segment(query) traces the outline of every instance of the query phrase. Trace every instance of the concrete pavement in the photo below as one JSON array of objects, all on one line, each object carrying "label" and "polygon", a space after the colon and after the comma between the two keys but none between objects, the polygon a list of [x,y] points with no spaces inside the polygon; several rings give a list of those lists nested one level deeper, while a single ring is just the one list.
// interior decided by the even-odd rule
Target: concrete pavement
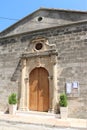
[{"label": "concrete pavement", "polygon": [[15,115],[5,114],[2,112],[0,114],[0,121],[13,122],[17,123],[30,124],[41,125],[53,127],[62,127],[77,128],[83,128],[87,129],[87,119],[78,119],[72,118],[62,119],[61,120],[60,115],[56,115],[51,113],[47,113],[33,112],[17,112]]},{"label": "concrete pavement", "polygon": [[0,130],[86,130],[83,128],[68,128],[66,127],[67,128],[63,127],[49,127],[40,125],[30,124],[17,123],[9,122],[0,121]]}]

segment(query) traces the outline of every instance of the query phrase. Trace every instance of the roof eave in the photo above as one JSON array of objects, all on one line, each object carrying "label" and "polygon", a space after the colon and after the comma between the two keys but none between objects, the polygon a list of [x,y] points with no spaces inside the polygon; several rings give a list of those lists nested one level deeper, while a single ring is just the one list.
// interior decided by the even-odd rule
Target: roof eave
[{"label": "roof eave", "polygon": [[75,22],[67,24],[62,25],[58,26],[60,25],[57,26],[45,28],[31,31],[21,33],[7,36],[0,37],[0,39],[12,37],[17,36],[24,35],[37,32],[40,31],[44,31],[49,29],[58,28],[65,27],[69,26],[76,25],[84,23],[87,23],[87,20],[82,20],[84,21]]}]

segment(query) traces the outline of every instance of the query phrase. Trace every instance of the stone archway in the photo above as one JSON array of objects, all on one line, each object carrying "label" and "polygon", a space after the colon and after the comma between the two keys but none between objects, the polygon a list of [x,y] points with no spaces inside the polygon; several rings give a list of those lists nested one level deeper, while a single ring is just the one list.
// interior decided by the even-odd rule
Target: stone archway
[{"label": "stone archway", "polygon": [[47,112],[49,109],[49,82],[48,77],[49,75],[46,69],[41,67],[37,68],[36,68],[32,70],[29,76],[29,93],[30,91],[29,96],[29,110],[38,111]]}]

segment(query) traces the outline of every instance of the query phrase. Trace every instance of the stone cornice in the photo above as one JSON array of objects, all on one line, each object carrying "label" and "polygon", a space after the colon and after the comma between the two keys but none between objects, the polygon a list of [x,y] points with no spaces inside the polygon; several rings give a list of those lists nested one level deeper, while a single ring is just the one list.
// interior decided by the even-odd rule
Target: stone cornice
[{"label": "stone cornice", "polygon": [[23,59],[26,58],[38,57],[42,57],[47,56],[56,55],[57,57],[58,53],[55,49],[53,50],[49,50],[42,52],[29,53],[26,53],[22,54],[21,58]]}]

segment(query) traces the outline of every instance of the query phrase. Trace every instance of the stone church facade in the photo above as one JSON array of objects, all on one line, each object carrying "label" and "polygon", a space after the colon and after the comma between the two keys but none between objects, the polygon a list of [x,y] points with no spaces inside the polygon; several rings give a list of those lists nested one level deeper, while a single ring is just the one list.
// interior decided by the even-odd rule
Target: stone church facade
[{"label": "stone church facade", "polygon": [[83,118],[87,118],[87,106],[86,108],[87,100],[87,12],[69,10],[53,9],[41,8],[29,15],[24,18],[8,28],[0,33],[0,100],[0,110],[4,111],[8,101],[9,94],[14,92],[17,93],[18,99],[18,110],[29,111],[54,112],[56,105],[59,101],[59,97],[60,93],[64,92],[67,94],[68,100],[69,117]]}]

